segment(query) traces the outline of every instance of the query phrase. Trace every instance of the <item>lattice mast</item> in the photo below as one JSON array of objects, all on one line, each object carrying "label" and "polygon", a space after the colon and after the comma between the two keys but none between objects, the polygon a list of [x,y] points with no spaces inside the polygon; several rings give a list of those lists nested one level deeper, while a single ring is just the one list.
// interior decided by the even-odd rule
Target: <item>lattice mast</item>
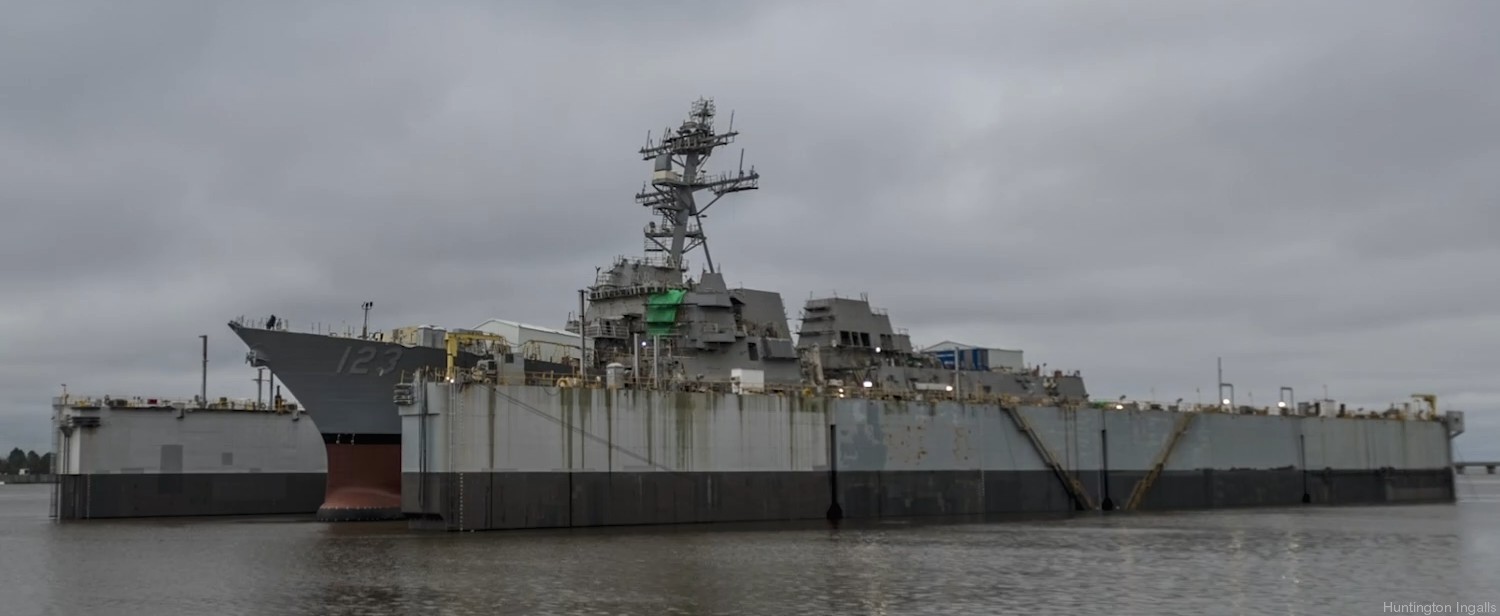
[{"label": "lattice mast", "polygon": [[[659,142],[654,142],[648,133],[647,145],[640,150],[643,160],[654,160],[655,166],[651,181],[636,196],[636,201],[660,214],[660,221],[649,224],[645,229],[646,253],[665,253],[665,264],[680,275],[686,271],[684,255],[694,249],[702,246],[708,271],[715,271],[708,249],[702,225],[703,214],[726,193],[757,189],[759,176],[753,166],[747,171],[743,168],[743,149],[740,158],[740,166],[736,172],[709,176],[702,168],[714,149],[730,144],[738,133],[733,130],[733,113],[727,132],[715,134],[713,123],[716,109],[712,100],[701,98],[692,104],[689,116],[676,130],[664,129]],[[696,203],[695,192],[711,190],[715,197],[700,208]]]}]

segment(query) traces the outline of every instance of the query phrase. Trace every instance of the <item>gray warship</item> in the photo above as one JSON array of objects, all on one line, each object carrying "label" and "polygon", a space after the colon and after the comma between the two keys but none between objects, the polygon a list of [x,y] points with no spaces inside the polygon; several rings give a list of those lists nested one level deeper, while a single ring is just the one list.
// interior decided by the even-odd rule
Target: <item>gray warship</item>
[{"label": "gray warship", "polygon": [[[729,287],[708,250],[703,214],[729,194],[760,188],[755,167],[715,174],[704,171],[713,150],[733,143],[736,131],[715,132],[713,101],[698,100],[683,123],[639,150],[653,173],[635,200],[656,216],[644,229],[646,254],[601,268],[566,330],[578,334],[585,359],[573,377],[537,379],[502,371],[500,359],[425,368],[404,376],[393,392],[402,419],[402,506],[416,527],[454,530],[862,517],[1069,512],[1095,510],[1452,501],[1449,438],[1462,428],[1461,414],[1441,415],[1432,396],[1427,407],[1398,406],[1379,414],[1350,413],[1328,401],[1296,402],[1285,389],[1277,407],[1167,405],[1121,399],[1091,403],[1081,373],[1027,367],[1015,354],[962,345],[921,350],[865,297],[814,297],[803,305],[794,341],[781,297],[774,291]],[[685,256],[701,250],[704,265],[694,273]],[[474,338],[460,331],[444,336],[460,343]]]}]

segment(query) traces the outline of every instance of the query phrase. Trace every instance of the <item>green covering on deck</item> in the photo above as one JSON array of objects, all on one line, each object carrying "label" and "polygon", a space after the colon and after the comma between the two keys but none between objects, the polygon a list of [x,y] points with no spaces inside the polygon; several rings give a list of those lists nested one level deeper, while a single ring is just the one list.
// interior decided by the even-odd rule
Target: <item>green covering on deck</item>
[{"label": "green covering on deck", "polygon": [[670,334],[675,323],[678,309],[687,291],[678,289],[652,295],[648,300],[646,318],[647,334],[652,336]]}]

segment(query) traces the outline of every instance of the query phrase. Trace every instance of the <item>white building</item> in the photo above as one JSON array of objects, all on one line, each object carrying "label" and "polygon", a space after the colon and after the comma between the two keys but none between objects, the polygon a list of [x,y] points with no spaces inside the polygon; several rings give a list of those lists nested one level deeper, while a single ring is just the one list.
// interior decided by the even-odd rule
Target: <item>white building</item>
[{"label": "white building", "polygon": [[532,325],[501,319],[488,319],[474,329],[481,331],[502,336],[515,348],[524,355],[546,360],[560,362],[578,357],[578,351],[580,339],[577,333],[564,330]]}]

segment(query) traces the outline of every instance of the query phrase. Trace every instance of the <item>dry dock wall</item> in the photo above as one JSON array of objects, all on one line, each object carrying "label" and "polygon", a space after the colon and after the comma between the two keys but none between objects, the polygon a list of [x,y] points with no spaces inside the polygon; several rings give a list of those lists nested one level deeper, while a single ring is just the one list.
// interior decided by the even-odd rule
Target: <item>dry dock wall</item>
[{"label": "dry dock wall", "polygon": [[[1090,508],[1124,507],[1171,443],[1160,472],[1134,503],[1140,509],[1239,507],[1302,504],[1347,504],[1452,501],[1447,430],[1440,422],[1021,407],[1013,412],[995,405],[751,395],[507,386],[430,384],[420,388],[414,404],[402,407],[403,508],[422,527],[481,529],[821,518],[836,501],[843,516],[852,518],[1067,512],[1086,500]],[[1074,479],[1083,499],[1071,492],[1066,478]]]},{"label": "dry dock wall", "polygon": [[103,409],[80,412],[69,410],[67,414],[99,419],[96,426],[71,425],[57,430],[58,463],[57,518],[72,519],[174,516],[292,514],[315,512],[323,501],[326,467],[322,440],[312,420],[262,412],[203,410],[187,412],[180,418],[174,409]]},{"label": "dry dock wall", "polygon": [[0,474],[0,484],[32,484],[57,483],[57,476],[52,474],[30,474],[22,475]]}]

